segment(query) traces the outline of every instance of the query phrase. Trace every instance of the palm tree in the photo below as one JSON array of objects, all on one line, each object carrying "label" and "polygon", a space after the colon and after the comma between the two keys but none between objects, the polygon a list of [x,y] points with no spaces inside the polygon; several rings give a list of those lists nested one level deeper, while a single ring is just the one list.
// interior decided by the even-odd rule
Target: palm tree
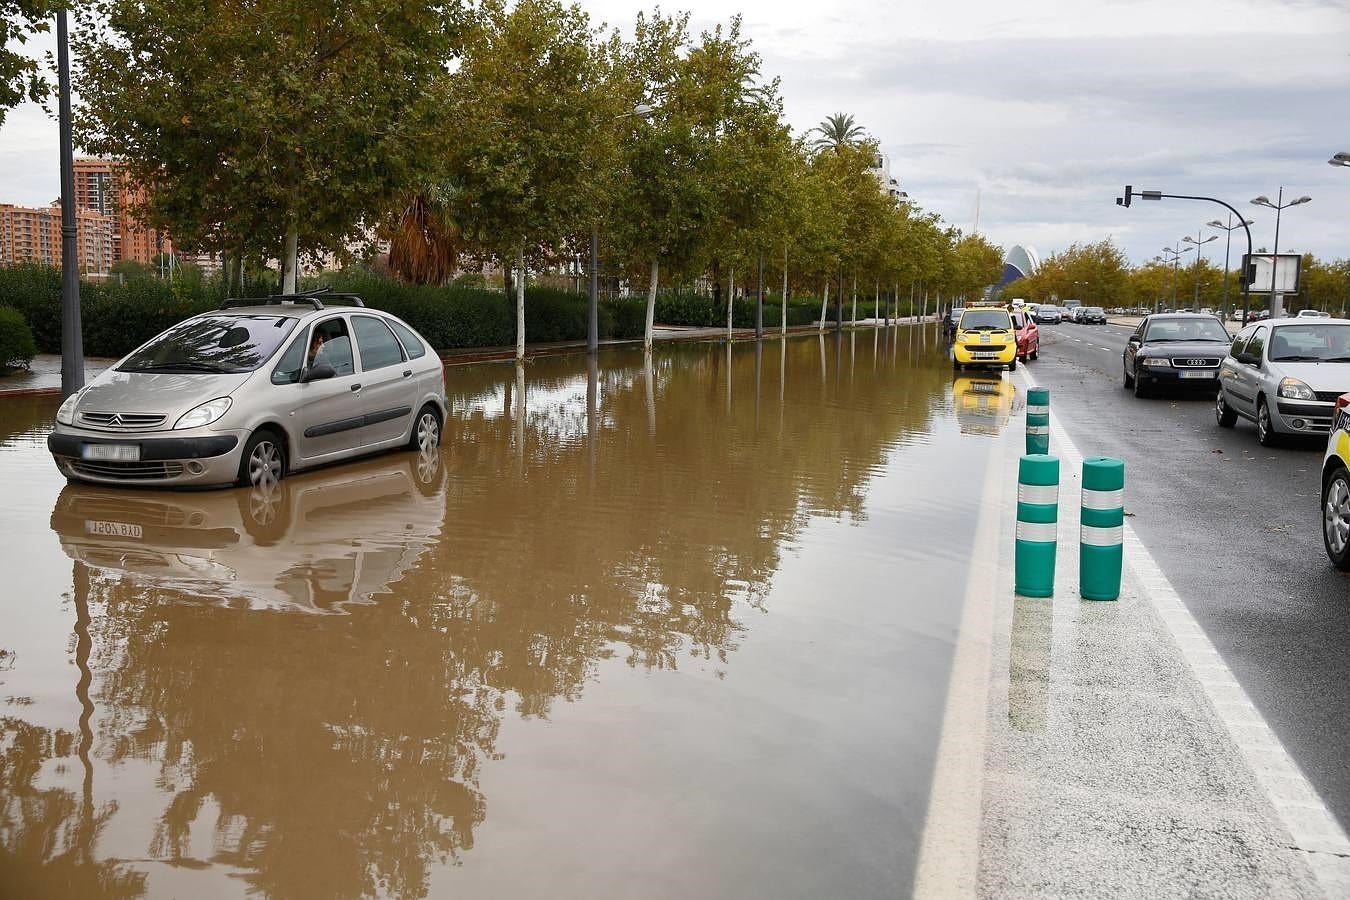
[{"label": "palm tree", "polygon": [[390,242],[389,263],[391,271],[400,278],[411,283],[438,285],[448,282],[455,274],[460,255],[465,249],[466,241],[454,216],[451,198],[440,196],[444,191],[414,192],[405,198],[405,202],[383,234]]},{"label": "palm tree", "polygon": [[838,150],[847,146],[858,146],[866,137],[866,130],[856,123],[853,115],[839,112],[829,116],[811,131],[819,136],[811,144],[812,149],[817,150],[831,149]]}]

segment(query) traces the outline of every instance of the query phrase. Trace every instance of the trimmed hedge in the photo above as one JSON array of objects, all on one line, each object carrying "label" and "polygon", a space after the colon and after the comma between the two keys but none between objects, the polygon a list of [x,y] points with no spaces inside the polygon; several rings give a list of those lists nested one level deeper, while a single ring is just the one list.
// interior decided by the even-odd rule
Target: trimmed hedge
[{"label": "trimmed hedge", "polygon": [[[320,283],[360,294],[368,305],[397,315],[423,334],[436,350],[513,345],[515,341],[514,298],[479,288],[416,286],[361,272],[325,276]],[[187,317],[217,307],[224,295],[220,280],[166,282],[154,279],[135,280],[121,284],[81,282],[82,334],[86,355],[120,357],[156,334]],[[17,310],[30,325],[37,348],[43,352],[60,353],[60,269],[31,265],[0,268],[0,306]],[[531,343],[576,340],[586,337],[586,296],[552,289],[528,288],[526,294],[526,340]],[[642,335],[646,302],[638,299],[603,300],[598,311],[601,338],[636,338]],[[276,290],[273,284],[250,285],[247,294],[262,295]]]},{"label": "trimmed hedge", "polygon": [[24,317],[16,310],[0,307],[0,373],[13,368],[26,368],[37,351],[34,337]]},{"label": "trimmed hedge", "polygon": [[[687,293],[657,295],[655,317],[657,322],[668,325],[712,327],[726,326],[726,302],[715,302],[712,297]],[[819,315],[819,303],[790,300],[788,306],[788,325],[807,325],[815,321]],[[754,326],[754,301],[750,299],[738,299],[733,306],[733,327],[749,328]],[[763,319],[766,327],[781,322],[780,301],[765,300]],[[833,305],[829,308],[833,315]]]}]

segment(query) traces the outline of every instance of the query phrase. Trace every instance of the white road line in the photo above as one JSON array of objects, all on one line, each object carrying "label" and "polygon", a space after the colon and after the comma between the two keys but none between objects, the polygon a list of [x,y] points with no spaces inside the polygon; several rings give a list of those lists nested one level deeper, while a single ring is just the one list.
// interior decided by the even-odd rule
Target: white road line
[{"label": "white road line", "polygon": [[977,889],[981,841],[981,825],[990,675],[993,642],[994,606],[997,589],[1005,453],[1002,445],[991,445],[961,617],[957,635],[932,783],[917,862],[912,896],[919,898],[975,897]]},{"label": "white road line", "polygon": [[[1239,683],[1172,585],[1128,523],[1125,527],[1124,555],[1126,564],[1134,571],[1147,597],[1167,626],[1185,661],[1203,689],[1215,713],[1228,732],[1288,832],[1292,847],[1302,852],[1328,897],[1350,896],[1347,864],[1350,860],[1350,839]],[[1083,458],[1051,411],[1051,438],[1065,468],[1080,469]],[[1035,377],[1024,368],[1019,370],[1026,387],[1037,387]]]}]

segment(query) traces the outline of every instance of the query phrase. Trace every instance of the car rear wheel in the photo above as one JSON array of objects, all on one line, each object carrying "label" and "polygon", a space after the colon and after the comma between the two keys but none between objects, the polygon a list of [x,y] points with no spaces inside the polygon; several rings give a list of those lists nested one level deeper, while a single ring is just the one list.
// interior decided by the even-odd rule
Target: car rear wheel
[{"label": "car rear wheel", "polygon": [[242,486],[250,486],[255,487],[274,484],[282,479],[286,472],[286,454],[284,442],[277,432],[269,428],[263,428],[254,433],[247,442],[241,457],[238,483]]},{"label": "car rear wheel", "polygon": [[1259,443],[1263,446],[1270,447],[1275,445],[1278,440],[1277,434],[1273,428],[1268,406],[1266,399],[1261,397],[1258,401],[1257,416],[1257,435]]},{"label": "car rear wheel", "polygon": [[439,416],[435,408],[430,404],[425,404],[419,412],[410,435],[409,444],[409,449],[421,451],[425,451],[439,446],[441,438],[441,424]]},{"label": "car rear wheel", "polygon": [[1217,393],[1215,409],[1216,419],[1218,426],[1225,428],[1232,428],[1235,426],[1238,416],[1236,412],[1227,403],[1221,388]]},{"label": "car rear wheel", "polygon": [[1322,494],[1324,545],[1329,558],[1338,569],[1350,571],[1350,472],[1341,467],[1325,481]]}]

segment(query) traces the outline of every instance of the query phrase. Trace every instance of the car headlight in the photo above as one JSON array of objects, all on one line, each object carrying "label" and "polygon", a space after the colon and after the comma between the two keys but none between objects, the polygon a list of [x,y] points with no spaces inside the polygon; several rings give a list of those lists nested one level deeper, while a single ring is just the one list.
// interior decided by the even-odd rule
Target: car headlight
[{"label": "car headlight", "polygon": [[1316,400],[1316,394],[1306,383],[1291,377],[1285,377],[1279,382],[1277,394],[1281,398],[1303,400]]},{"label": "car headlight", "polygon": [[56,421],[60,424],[69,426],[74,424],[75,411],[79,401],[88,388],[81,388],[66,399],[59,407],[56,414]]},{"label": "car headlight", "polygon": [[1144,366],[1149,367],[1171,367],[1171,363],[1169,359],[1165,358],[1146,358],[1142,361]]},{"label": "car headlight", "polygon": [[227,397],[206,401],[181,416],[174,425],[175,430],[200,427],[211,424],[219,419],[229,410],[232,400]]}]

